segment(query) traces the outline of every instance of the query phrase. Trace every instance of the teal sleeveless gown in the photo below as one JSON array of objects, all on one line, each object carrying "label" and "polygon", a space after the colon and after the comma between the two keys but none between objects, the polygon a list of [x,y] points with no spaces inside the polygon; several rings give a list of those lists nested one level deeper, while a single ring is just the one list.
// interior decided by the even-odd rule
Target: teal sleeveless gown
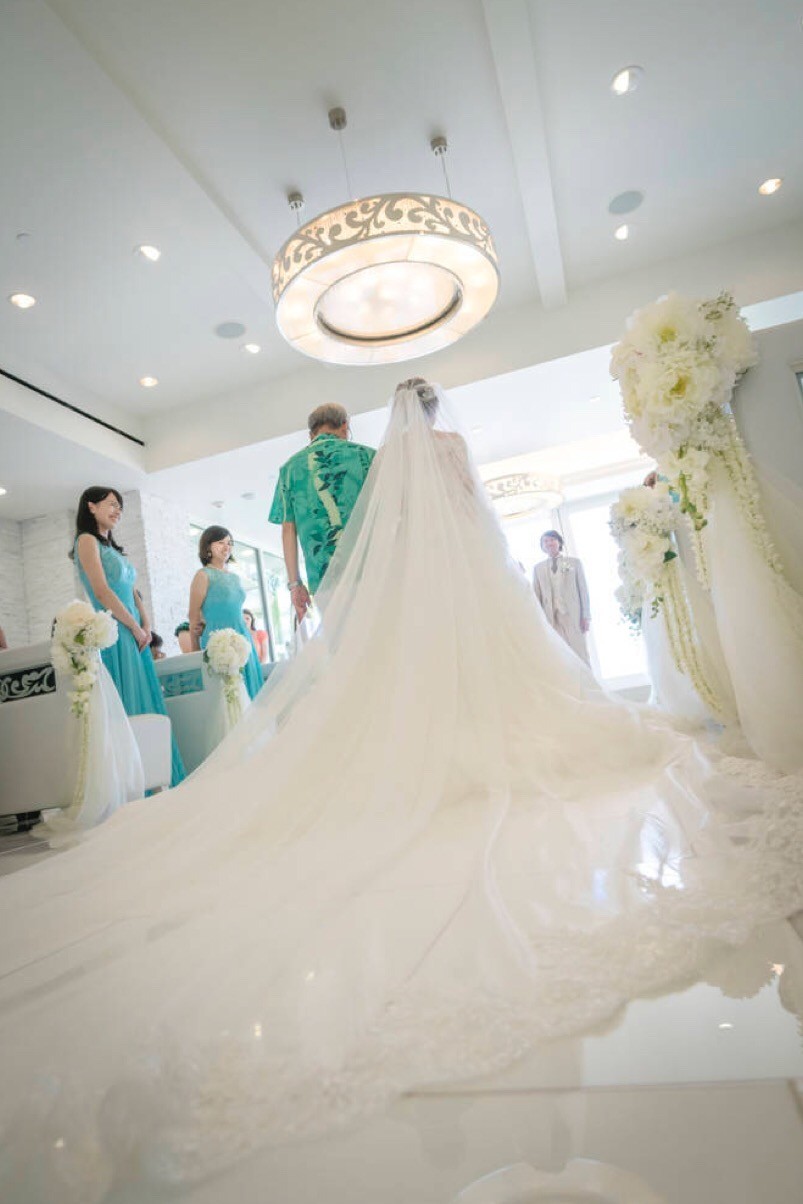
[{"label": "teal sleeveless gown", "polygon": [[250,632],[242,613],[246,595],[239,577],[234,573],[205,566],[203,570],[208,580],[208,591],[201,610],[205,625],[200,641],[201,649],[205,648],[212,632],[226,628],[231,628],[246,638],[251,650],[249,659],[244,668],[244,680],[250,698],[254,698],[263,684],[262,670]]},{"label": "teal sleeveless gown", "polygon": [[[131,716],[150,713],[167,714],[163,696],[156,674],[150,648],[139,651],[132,633],[118,622],[118,640],[110,647],[101,651],[102,659],[116,686],[127,714]],[[139,623],[139,618],[134,595],[135,569],[128,559],[109,546],[97,541],[106,582],[123,605]],[[171,787],[177,785],[186,775],[176,743],[173,738]],[[105,609],[96,598],[76,552],[75,561],[84,588],[91,605],[97,610]]]}]

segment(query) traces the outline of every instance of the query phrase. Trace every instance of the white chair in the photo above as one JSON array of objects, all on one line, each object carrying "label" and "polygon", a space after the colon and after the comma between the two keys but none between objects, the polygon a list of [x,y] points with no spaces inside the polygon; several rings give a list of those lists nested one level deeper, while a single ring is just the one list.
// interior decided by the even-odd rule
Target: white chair
[{"label": "white chair", "polygon": [[168,788],[171,782],[172,766],[171,725],[169,718],[158,714],[145,714],[129,717],[129,722],[138,746],[142,762],[144,777],[144,789],[153,791]]},{"label": "white chair", "polygon": [[46,807],[66,807],[70,805],[77,766],[77,745],[67,738],[75,728],[66,689],[59,689],[51,663],[49,641],[32,646],[16,648],[0,653],[0,816],[36,811]]},{"label": "white chair", "polygon": [[[50,643],[17,648],[0,653],[0,816],[18,815],[56,808],[66,809],[71,806],[78,767],[79,727],[70,709],[69,682],[57,677],[50,662]],[[128,721],[139,749],[145,776],[144,789],[158,789],[169,786],[171,777],[171,721],[163,715],[142,715]]]},{"label": "white chair", "polygon": [[[167,712],[172,725],[172,730],[187,773],[194,771],[211,753],[221,738],[222,687],[219,679],[209,673],[204,665],[202,652],[198,652],[165,658],[155,662],[156,673],[164,694]],[[274,666],[270,664],[262,666],[263,677],[267,678]]]}]

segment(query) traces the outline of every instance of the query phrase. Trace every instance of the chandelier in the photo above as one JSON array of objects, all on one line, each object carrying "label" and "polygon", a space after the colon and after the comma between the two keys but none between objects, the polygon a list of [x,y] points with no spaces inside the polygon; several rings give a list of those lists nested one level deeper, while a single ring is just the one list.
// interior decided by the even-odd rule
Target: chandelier
[{"label": "chandelier", "polygon": [[484,483],[490,498],[501,517],[506,518],[520,517],[548,509],[555,509],[563,500],[563,495],[558,478],[550,475],[538,473],[516,473],[491,479]]},{"label": "chandelier", "polygon": [[[448,196],[403,192],[377,195],[347,202],[301,225],[282,246],[273,261],[272,282],[278,328],[287,341],[308,356],[330,363],[365,365],[405,361],[433,352],[457,341],[485,317],[495,302],[499,285],[497,256],[489,229],[478,213]],[[330,111],[330,126],[340,133],[347,122],[343,110]],[[446,139],[434,138],[430,147],[442,161],[448,189],[445,165]],[[290,207],[299,213],[304,200],[298,192],[289,195]]]}]

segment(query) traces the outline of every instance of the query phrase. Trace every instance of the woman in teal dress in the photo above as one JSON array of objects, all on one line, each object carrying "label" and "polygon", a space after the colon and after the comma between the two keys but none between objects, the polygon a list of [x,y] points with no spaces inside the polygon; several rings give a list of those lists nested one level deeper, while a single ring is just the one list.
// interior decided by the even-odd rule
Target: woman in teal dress
[{"label": "woman in teal dress", "polygon": [[193,649],[205,648],[210,636],[215,631],[230,627],[249,641],[250,655],[244,669],[244,679],[249,696],[253,699],[263,684],[262,670],[250,632],[243,615],[243,607],[246,595],[239,577],[228,569],[233,560],[232,552],[233,540],[230,532],[222,526],[210,526],[202,533],[199,543],[199,557],[203,568],[196,573],[191,586],[189,609]]},{"label": "woman in teal dress", "polygon": [[[112,535],[123,511],[122,497],[116,489],[101,486],[86,489],[80,498],[76,522],[76,537],[72,554],[89,601],[96,610],[109,610],[118,622],[118,640],[110,647],[101,651],[103,661],[115,684],[127,714],[167,713],[149,647],[151,638],[150,621],[134,584],[137,573]],[[173,739],[171,785],[175,786],[184,778],[185,772],[177,746]]]}]

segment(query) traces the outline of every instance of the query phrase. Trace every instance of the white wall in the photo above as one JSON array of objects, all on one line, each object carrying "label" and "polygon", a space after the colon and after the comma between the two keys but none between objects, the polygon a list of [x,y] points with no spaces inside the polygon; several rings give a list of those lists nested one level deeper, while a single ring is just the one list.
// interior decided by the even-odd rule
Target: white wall
[{"label": "white wall", "polygon": [[53,620],[58,612],[76,598],[82,595],[75,567],[68,555],[74,539],[74,515],[69,511],[65,510],[26,520],[21,523],[25,596],[29,639],[32,644],[49,638]]},{"label": "white wall", "polygon": [[25,598],[22,542],[22,523],[5,520],[0,522],[0,563],[2,567],[0,574],[0,624],[10,647],[28,644],[28,623]]}]

